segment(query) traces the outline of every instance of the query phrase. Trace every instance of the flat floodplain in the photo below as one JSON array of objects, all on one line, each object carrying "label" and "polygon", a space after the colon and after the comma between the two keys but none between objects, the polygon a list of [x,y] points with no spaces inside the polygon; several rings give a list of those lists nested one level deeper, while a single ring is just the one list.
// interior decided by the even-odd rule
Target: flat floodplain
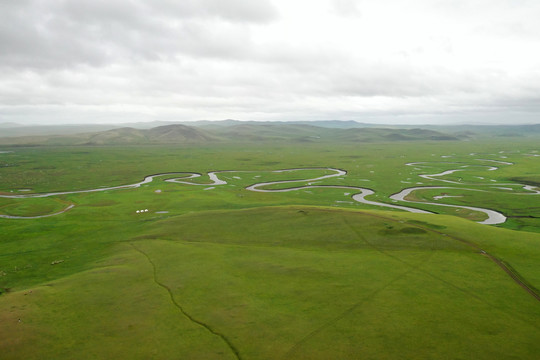
[{"label": "flat floodplain", "polygon": [[[62,214],[34,219],[0,219],[0,350],[4,359],[83,358],[190,358],[241,359],[416,358],[535,359],[540,351],[540,301],[534,296],[540,287],[540,195],[533,193],[540,171],[537,142],[507,139],[476,142],[340,143],[211,144],[207,146],[12,147],[0,157],[0,215],[26,217],[50,215],[74,206]],[[39,193],[80,191],[140,183],[148,174],[183,173],[158,177],[138,187],[43,197],[12,197]],[[353,201],[358,187],[375,191],[366,200],[426,210],[434,214],[419,214]],[[458,206],[477,207],[499,211],[507,220],[499,225],[480,225],[487,215]],[[411,193],[404,201],[392,201],[389,196],[409,187],[427,187]],[[245,188],[268,181],[267,191],[298,187],[291,191],[254,192]],[[347,174],[311,181],[334,173],[331,169],[343,169]],[[217,171],[216,176],[227,184],[216,184],[207,173]],[[451,204],[459,207],[445,207],[421,202]]]}]

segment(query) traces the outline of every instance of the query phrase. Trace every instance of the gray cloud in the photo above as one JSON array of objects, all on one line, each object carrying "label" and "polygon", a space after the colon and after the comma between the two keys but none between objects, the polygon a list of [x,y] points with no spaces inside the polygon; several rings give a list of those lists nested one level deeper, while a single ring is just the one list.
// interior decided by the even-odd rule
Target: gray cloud
[{"label": "gray cloud", "polygon": [[405,3],[397,0],[315,0],[309,3],[280,0],[247,1],[241,0],[114,0],[36,0],[0,1],[0,121],[101,121],[210,118],[279,119],[363,118],[388,119],[394,116],[405,119],[430,115],[448,120],[451,114],[468,114],[475,120],[480,113],[537,114],[539,110],[540,77],[539,26],[540,5],[532,1],[487,0],[447,1],[417,0]]},{"label": "gray cloud", "polygon": [[249,2],[237,0],[227,2],[215,0],[153,1],[131,0],[80,0],[48,1],[29,0],[17,2],[18,6],[8,1],[0,4],[0,40],[3,50],[0,54],[0,66],[39,68],[65,67],[80,64],[100,66],[113,62],[139,58],[154,59],[185,54],[199,56],[240,56],[249,42],[249,24],[267,23],[277,17],[277,12],[268,1]]}]

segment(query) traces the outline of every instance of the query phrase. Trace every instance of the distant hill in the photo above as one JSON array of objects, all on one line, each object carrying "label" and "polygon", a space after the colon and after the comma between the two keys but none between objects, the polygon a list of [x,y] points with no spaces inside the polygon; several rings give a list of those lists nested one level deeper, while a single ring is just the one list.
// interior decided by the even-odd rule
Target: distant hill
[{"label": "distant hill", "polygon": [[184,125],[177,124],[175,125],[166,125],[153,128],[146,131],[150,140],[160,142],[203,142],[216,140],[216,138],[203,130]]},{"label": "distant hill", "polygon": [[103,131],[118,128],[118,125],[110,124],[90,124],[68,125],[39,125],[25,126],[18,124],[13,124],[13,126],[4,127],[0,127],[0,138],[5,137],[39,136],[50,135],[59,135],[76,134],[94,132]]},{"label": "distant hill", "polygon": [[345,128],[368,127],[373,125],[361,123],[351,120],[326,120],[304,121],[244,121],[229,119],[224,120],[213,121],[209,120],[202,120],[190,122],[184,122],[183,124],[196,127],[200,127],[208,129],[219,129],[239,125],[251,125],[258,126],[265,125],[272,126],[302,125],[326,128]]},{"label": "distant hill", "polygon": [[343,129],[348,128],[367,127],[376,126],[369,124],[361,123],[351,120],[327,120],[305,121],[243,121],[228,119],[227,120],[213,121],[203,120],[188,123],[193,126],[212,128],[220,128],[238,125],[268,125],[272,126],[281,125],[303,125],[327,128],[339,128]]},{"label": "distant hill", "polygon": [[146,137],[144,131],[128,127],[120,128],[97,133],[89,137],[86,143],[99,145],[106,144],[120,144],[137,143],[146,142]]},{"label": "distant hill", "polygon": [[[492,126],[435,126],[431,125],[419,127],[406,126],[392,127],[376,127],[371,125],[345,121],[301,122],[264,122],[225,120],[223,121],[200,121],[196,126],[174,123],[145,129],[130,127],[107,128],[103,131],[84,131],[92,126],[68,126],[48,127],[47,132],[56,129],[61,132],[57,134],[46,133],[39,136],[5,137],[5,132],[13,129],[0,129],[0,145],[32,146],[37,145],[122,145],[163,144],[202,144],[210,142],[225,141],[243,142],[266,141],[318,142],[331,141],[358,142],[428,141],[456,141],[490,137],[513,136],[525,137],[540,136],[540,125]],[[75,133],[76,128],[83,131]],[[105,125],[96,125],[97,128]]]},{"label": "distant hill", "polygon": [[110,130],[92,135],[88,140],[87,144],[91,145],[132,144],[159,143],[196,143],[216,140],[216,138],[202,130],[179,124],[169,125],[161,126],[145,130],[130,128],[129,127]]},{"label": "distant hill", "polygon": [[460,138],[466,137],[505,136],[533,136],[540,135],[540,124],[524,125],[387,125],[364,123],[351,120],[346,121],[338,120],[294,121],[243,121],[231,119],[224,120],[172,121],[157,121],[116,124],[38,125],[23,125],[15,123],[0,123],[0,137],[42,136],[47,135],[72,135],[86,133],[94,133],[121,128],[130,128],[142,130],[171,125],[182,125],[190,127],[219,133],[228,128],[227,132],[233,133],[241,130],[232,130],[232,127],[239,126],[245,127],[246,135],[250,136],[247,126],[256,126],[259,130],[266,129],[287,129],[292,125],[304,125],[310,127],[333,129],[377,129],[406,130],[419,129],[430,130]]},{"label": "distant hill", "polygon": [[155,127],[151,129],[136,129],[128,127],[119,128],[93,133],[87,133],[68,135],[30,136],[20,137],[0,138],[0,144],[7,145],[82,145],[117,145],[160,144],[189,143],[202,143],[218,140],[215,136],[203,130],[179,124]]},{"label": "distant hill", "polygon": [[4,123],[0,123],[0,129],[5,129],[17,127],[21,127],[22,125],[17,123],[9,122],[2,122]]},{"label": "distant hill", "polygon": [[[461,135],[465,134],[471,137],[512,137],[535,136],[540,135],[540,124],[532,124],[528,125],[426,125],[421,128]],[[406,126],[409,128],[412,126]]]},{"label": "distant hill", "polygon": [[244,124],[236,124],[226,127],[216,128],[212,129],[214,133],[222,138],[239,141],[262,140],[268,141],[275,140],[300,140],[319,139],[322,137],[327,137],[333,130],[316,126],[290,123],[263,123],[259,124],[251,122]]},{"label": "distant hill", "polygon": [[436,131],[417,128],[411,129],[370,128],[358,128],[356,129],[348,129],[344,131],[340,131],[338,138],[345,141],[358,141],[363,142],[386,141],[404,141],[427,140],[441,141],[448,140],[460,140],[459,137]]}]

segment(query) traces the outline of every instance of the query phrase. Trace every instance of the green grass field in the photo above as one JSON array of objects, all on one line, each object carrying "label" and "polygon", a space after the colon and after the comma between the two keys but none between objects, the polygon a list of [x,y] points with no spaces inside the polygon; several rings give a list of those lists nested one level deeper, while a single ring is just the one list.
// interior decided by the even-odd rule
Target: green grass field
[{"label": "green grass field", "polygon": [[[163,176],[138,188],[34,198],[0,198],[0,215],[35,216],[57,213],[71,204],[75,206],[63,214],[35,219],[0,219],[0,358],[5,359],[228,359],[536,359],[540,351],[540,302],[537,298],[540,285],[540,197],[521,188],[518,183],[533,185],[540,173],[537,141],[499,139],[476,142],[432,141],[401,143],[211,143],[207,145],[33,147],[0,148],[14,152],[0,153],[0,194],[9,195],[92,189],[136,183],[151,174],[173,172],[200,173],[204,176],[189,180],[202,186],[165,182]],[[255,183],[299,179],[299,183],[271,185],[273,189],[307,185],[307,179],[328,174],[326,169],[275,173],[280,169],[328,167],[348,170],[348,175],[321,180],[315,185],[336,185],[369,188],[376,192],[367,199],[394,204],[388,196],[410,186],[449,186],[455,189],[425,190],[412,193],[417,201],[433,201],[434,196],[456,196],[438,200],[442,203],[492,208],[509,217],[503,225],[477,225],[483,214],[417,203],[413,206],[438,214],[415,214],[352,201],[353,190],[330,188],[302,189],[290,192],[256,193],[244,188]],[[218,175],[228,184],[212,186],[207,171],[236,170]],[[440,178],[457,184],[419,177],[458,168],[462,170]],[[483,191],[461,190],[464,185]],[[514,163],[508,165],[486,160]]]}]

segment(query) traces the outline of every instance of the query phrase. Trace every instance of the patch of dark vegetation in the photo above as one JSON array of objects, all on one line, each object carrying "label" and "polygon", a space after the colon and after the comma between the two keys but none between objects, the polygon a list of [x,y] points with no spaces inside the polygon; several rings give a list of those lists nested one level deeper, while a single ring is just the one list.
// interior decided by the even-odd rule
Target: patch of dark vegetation
[{"label": "patch of dark vegetation", "polygon": [[155,235],[151,234],[144,234],[146,235],[142,235],[134,237],[129,241],[146,240],[156,240],[159,238]]},{"label": "patch of dark vegetation", "polygon": [[299,143],[303,143],[312,142],[314,141],[313,138],[303,137],[299,137],[301,138],[292,139],[292,141]]},{"label": "patch of dark vegetation", "polygon": [[454,133],[454,137],[455,136],[461,139],[470,139],[475,137],[479,134],[477,134],[471,131],[461,131]]},{"label": "patch of dark vegetation", "polygon": [[406,227],[397,229],[387,225],[386,229],[379,230],[379,234],[384,235],[392,236],[393,235],[401,235],[405,234],[412,235],[424,234],[428,232],[427,231],[423,229],[416,227]]},{"label": "patch of dark vegetation", "polygon": [[447,226],[432,224],[427,222],[415,220],[408,220],[407,223],[412,224],[414,224],[429,228],[434,229],[445,229],[446,227]]},{"label": "patch of dark vegetation", "polygon": [[0,288],[0,295],[4,295],[3,294],[11,292],[11,288],[1,287]]},{"label": "patch of dark vegetation", "polygon": [[400,232],[406,234],[425,234],[426,232],[426,230],[416,227],[407,227],[400,229]]},{"label": "patch of dark vegetation", "polygon": [[29,148],[41,146],[40,144],[7,144],[11,147],[16,148],[29,147]]},{"label": "patch of dark vegetation", "polygon": [[40,166],[38,167],[34,167],[33,170],[53,170],[57,168],[54,166]]},{"label": "patch of dark vegetation", "polygon": [[257,165],[267,166],[271,166],[280,164],[280,162],[272,161],[268,161],[266,162],[262,162]]},{"label": "patch of dark vegetation", "polygon": [[523,177],[513,177],[508,180],[510,180],[515,182],[522,183],[528,185],[540,187],[540,176],[525,176]]},{"label": "patch of dark vegetation", "polygon": [[118,202],[113,200],[103,200],[105,201],[96,202],[88,204],[85,206],[94,207],[99,207],[110,206],[118,204]]}]

